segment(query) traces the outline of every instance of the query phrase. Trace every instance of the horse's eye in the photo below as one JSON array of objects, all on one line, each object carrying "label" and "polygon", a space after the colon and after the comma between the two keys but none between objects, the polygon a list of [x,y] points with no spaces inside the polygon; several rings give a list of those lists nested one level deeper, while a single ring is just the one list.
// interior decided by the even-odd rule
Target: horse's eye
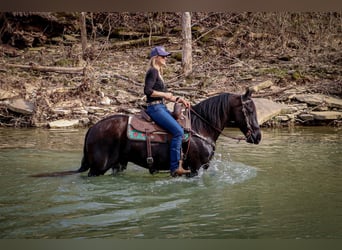
[{"label": "horse's eye", "polygon": [[248,113],[253,113],[253,106],[251,101],[250,100],[246,102],[245,103],[245,109],[246,109]]},{"label": "horse's eye", "polygon": [[249,113],[253,113],[253,107],[250,103],[249,106],[248,104],[246,108]]}]

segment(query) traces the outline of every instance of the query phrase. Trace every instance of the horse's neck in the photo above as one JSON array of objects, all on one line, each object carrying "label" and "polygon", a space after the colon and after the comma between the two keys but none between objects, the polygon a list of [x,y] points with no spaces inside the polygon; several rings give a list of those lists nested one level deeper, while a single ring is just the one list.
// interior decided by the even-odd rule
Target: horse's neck
[{"label": "horse's neck", "polygon": [[198,114],[200,115],[195,115],[195,122],[192,123],[192,129],[202,136],[209,138],[215,143],[224,128],[224,124],[226,124],[226,120],[214,120],[209,118],[202,114]]},{"label": "horse's neck", "polygon": [[209,137],[214,141],[216,141],[224,128],[230,119],[231,105],[232,102],[235,102],[235,95],[226,93],[206,100],[198,105],[195,109],[202,118],[196,117],[196,121],[194,125],[198,129],[198,133],[202,134],[204,136]]}]

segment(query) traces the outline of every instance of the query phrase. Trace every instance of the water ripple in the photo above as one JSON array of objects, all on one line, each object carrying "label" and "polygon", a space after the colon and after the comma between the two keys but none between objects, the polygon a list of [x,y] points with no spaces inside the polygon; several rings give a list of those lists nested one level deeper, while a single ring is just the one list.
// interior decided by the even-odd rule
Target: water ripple
[{"label": "water ripple", "polygon": [[117,210],[109,213],[105,213],[88,216],[83,216],[75,218],[60,221],[61,225],[65,227],[69,227],[75,225],[97,225],[99,226],[108,225],[120,222],[127,221],[136,220],[146,215],[170,210],[175,209],[181,205],[185,203],[189,202],[189,199],[180,199],[161,203],[159,205],[152,207],[148,207],[133,209]]}]

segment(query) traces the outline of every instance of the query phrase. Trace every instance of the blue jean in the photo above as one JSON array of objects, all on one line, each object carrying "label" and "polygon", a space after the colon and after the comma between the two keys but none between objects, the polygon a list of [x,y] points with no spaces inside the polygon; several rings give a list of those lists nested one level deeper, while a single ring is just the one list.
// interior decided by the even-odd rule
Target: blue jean
[{"label": "blue jean", "polygon": [[179,124],[173,117],[170,112],[164,104],[157,104],[148,106],[146,111],[150,116],[154,122],[167,131],[172,134],[172,139],[170,145],[170,168],[171,172],[175,171],[178,167],[181,156],[181,152],[182,140],[184,134],[184,130]]}]

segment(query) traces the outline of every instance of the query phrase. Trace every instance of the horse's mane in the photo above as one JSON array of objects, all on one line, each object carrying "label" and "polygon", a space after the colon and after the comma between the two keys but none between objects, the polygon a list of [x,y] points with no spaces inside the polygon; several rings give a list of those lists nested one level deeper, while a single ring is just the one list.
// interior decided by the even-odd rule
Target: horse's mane
[{"label": "horse's mane", "polygon": [[195,114],[192,114],[191,118],[192,120],[192,128],[197,131],[200,131],[204,129],[208,130],[212,129],[212,125],[213,127],[221,129],[228,118],[229,95],[232,95],[228,93],[224,93],[219,95],[209,98],[199,103],[192,107],[194,111],[211,124],[211,126],[205,122]]}]

